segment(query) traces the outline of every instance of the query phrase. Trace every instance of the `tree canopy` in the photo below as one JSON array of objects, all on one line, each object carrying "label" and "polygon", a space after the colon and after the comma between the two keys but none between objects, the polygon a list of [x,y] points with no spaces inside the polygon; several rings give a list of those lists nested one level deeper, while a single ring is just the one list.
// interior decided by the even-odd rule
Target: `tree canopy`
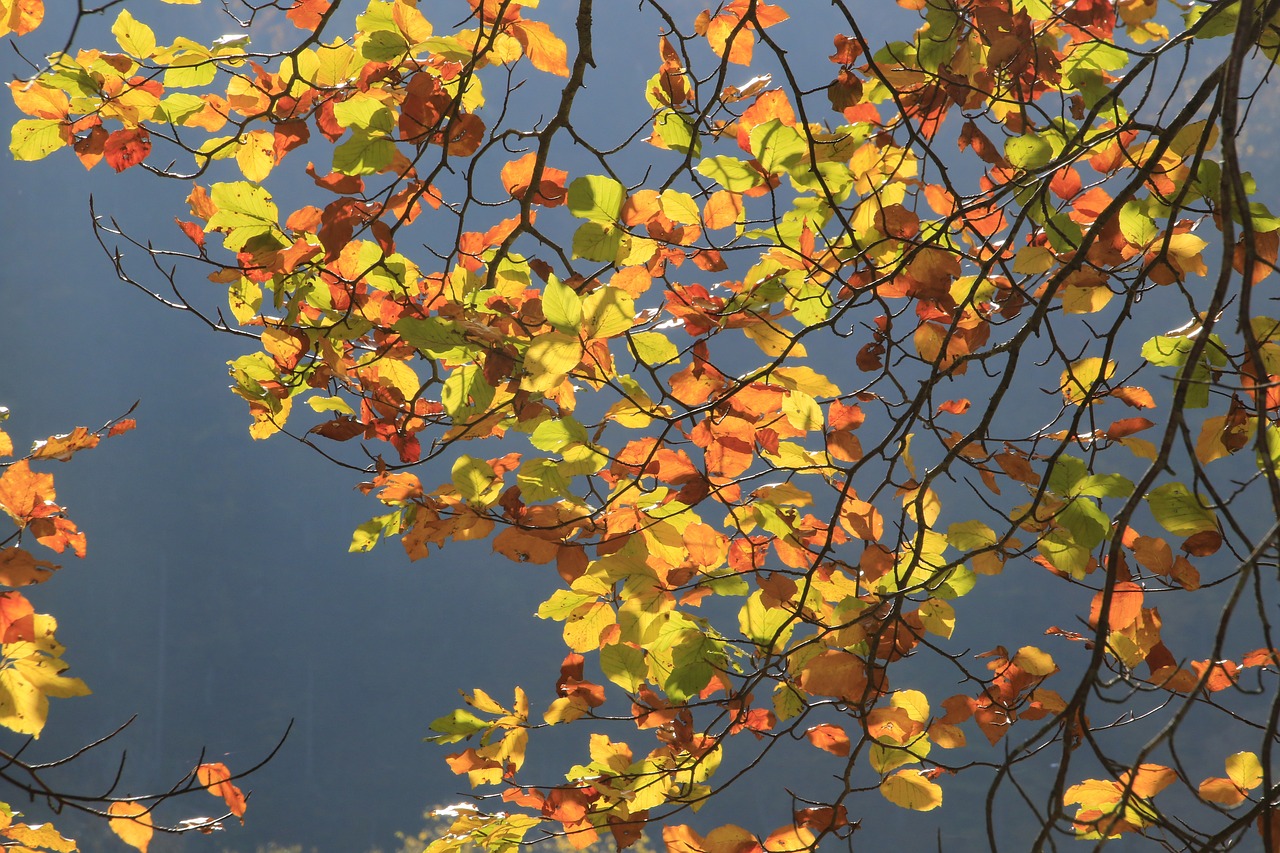
[{"label": "tree canopy", "polygon": [[[577,0],[571,15],[532,0],[244,2],[228,4],[230,35],[159,37],[139,8],[105,2],[115,44],[69,45],[9,88],[19,111],[9,149],[19,161],[55,156],[192,184],[173,233],[139,235],[99,214],[94,228],[122,280],[246,345],[228,367],[256,440],[284,434],[358,473],[377,513],[353,533],[353,552],[398,538],[409,559],[445,572],[449,543],[485,539],[505,559],[547,568],[561,583],[535,614],[563,625],[564,660],[534,662],[510,699],[463,684],[465,704],[430,723],[449,766],[481,795],[428,850],[504,850],[552,834],[584,847],[606,836],[624,849],[652,827],[672,853],[830,849],[891,807],[930,812],[954,789],[986,807],[947,818],[996,850],[1134,835],[1170,849],[1221,849],[1242,840],[1280,851],[1272,754],[1280,719],[1274,615],[1280,506],[1280,321],[1268,316],[1280,228],[1240,149],[1251,111],[1271,94],[1280,44],[1280,2],[1161,3],[1157,0],[900,0],[896,9],[737,0],[714,7],[644,0],[634,8]],[[692,814],[798,759],[823,770],[773,793],[777,809],[708,829]],[[524,766],[530,743],[559,727],[579,734],[558,775]],[[0,0],[0,31],[23,35],[42,23],[42,0]],[[602,34],[628,28],[635,53],[600,51]],[[31,517],[0,491],[0,502],[23,530]],[[1038,626],[1029,634],[1001,617],[1014,608]]]}]

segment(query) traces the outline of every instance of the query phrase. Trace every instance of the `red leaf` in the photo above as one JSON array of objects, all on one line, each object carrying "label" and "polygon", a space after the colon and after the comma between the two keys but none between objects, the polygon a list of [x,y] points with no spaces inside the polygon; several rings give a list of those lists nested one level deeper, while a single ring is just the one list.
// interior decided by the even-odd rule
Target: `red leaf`
[{"label": "red leaf", "polygon": [[186,236],[195,244],[197,248],[203,249],[205,244],[205,232],[198,224],[181,220],[175,217],[174,221]]},{"label": "red leaf", "polygon": [[75,153],[87,170],[93,168],[102,159],[106,141],[108,137],[107,131],[100,124],[91,128],[88,135],[77,140],[73,146]]},{"label": "red leaf", "polygon": [[856,62],[862,51],[861,44],[853,39],[838,33],[834,38],[835,53],[829,57],[830,61],[843,65],[851,65]]},{"label": "red leaf", "polygon": [[105,141],[103,155],[106,161],[115,171],[120,172],[144,160],[151,151],[150,134],[144,127],[116,131],[110,134]]},{"label": "red leaf", "polygon": [[309,141],[310,135],[309,127],[305,121],[297,120],[279,123],[275,126],[274,135],[274,156],[276,163],[280,162],[289,151],[299,147]]},{"label": "red leaf", "polygon": [[944,412],[958,415],[967,412],[971,405],[970,401],[966,398],[962,398],[957,400],[949,400],[939,405],[937,410],[939,413]]}]

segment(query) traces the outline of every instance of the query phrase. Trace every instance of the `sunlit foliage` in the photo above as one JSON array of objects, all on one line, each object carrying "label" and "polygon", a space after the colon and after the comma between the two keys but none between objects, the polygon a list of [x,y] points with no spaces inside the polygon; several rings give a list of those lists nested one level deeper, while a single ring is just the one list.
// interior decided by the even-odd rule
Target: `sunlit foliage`
[{"label": "sunlit foliage", "polygon": [[[615,10],[580,0],[572,32],[541,19],[534,0],[298,2],[244,5],[241,32],[163,42],[127,8],[112,9],[116,43],[50,56],[43,72],[10,88],[21,111],[9,148],[22,161],[54,155],[193,181],[171,250],[97,223],[104,246],[116,235],[153,259],[169,304],[253,343],[228,365],[255,439],[284,433],[368,474],[360,488],[383,507],[352,536],[353,552],[397,536],[412,561],[459,540],[489,540],[498,555],[554,570],[562,583],[536,613],[563,626],[566,657],[529,670],[556,698],[520,686],[500,697],[475,688],[431,726],[452,770],[486,795],[426,848],[505,850],[553,833],[580,849],[607,839],[627,848],[650,826],[672,851],[802,850],[848,838],[886,806],[944,811],[948,786],[976,776],[990,788],[982,830],[994,846],[1016,811],[1032,826],[1013,846],[1038,850],[1058,834],[1096,840],[1134,834],[1174,849],[1221,849],[1247,833],[1280,850],[1271,750],[1280,717],[1271,631],[1280,493],[1280,321],[1268,316],[1280,227],[1235,148],[1253,91],[1269,82],[1280,45],[1276,2],[1161,3],[1157,0],[899,0],[919,18],[888,45],[865,37],[866,4],[734,1],[689,17],[647,0],[651,76],[630,80],[611,116],[574,109],[602,63],[593,42]],[[829,772],[779,800],[770,825],[694,831],[686,817],[788,749],[828,755]],[[543,728],[583,731],[559,778],[530,778],[525,755]],[[1257,748],[1187,755],[1190,720]],[[18,34],[38,23],[38,0],[10,0],[6,26]],[[197,267],[227,298],[213,310],[189,295]],[[1031,636],[995,617],[1011,605],[1039,625]],[[518,106],[539,91],[549,111],[521,125]],[[120,278],[148,287],[115,253]]]}]

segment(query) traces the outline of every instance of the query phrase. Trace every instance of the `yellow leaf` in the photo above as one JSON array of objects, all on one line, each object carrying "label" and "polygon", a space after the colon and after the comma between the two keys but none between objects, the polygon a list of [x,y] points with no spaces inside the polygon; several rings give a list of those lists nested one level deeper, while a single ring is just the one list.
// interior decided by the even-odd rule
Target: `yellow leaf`
[{"label": "yellow leaf", "polygon": [[242,141],[236,150],[236,161],[245,178],[255,183],[261,183],[270,173],[275,165],[274,148],[274,134],[263,130],[255,130],[242,135]]},{"label": "yellow leaf", "polygon": [[1243,790],[1250,790],[1260,785],[1263,778],[1263,771],[1257,755],[1251,752],[1240,752],[1228,757],[1225,762],[1227,774],[1233,783]]},{"label": "yellow leaf", "polygon": [[1060,386],[1064,400],[1068,404],[1080,406],[1090,398],[1090,393],[1098,394],[1106,389],[1100,388],[1095,390],[1094,385],[1105,381],[1115,374],[1116,362],[1096,357],[1091,357],[1074,362],[1060,376]]},{"label": "yellow leaf", "polygon": [[935,723],[928,729],[928,734],[931,741],[942,749],[963,748],[966,744],[966,738],[962,729],[954,725],[942,723]]},{"label": "yellow leaf", "polygon": [[1011,661],[1015,665],[1024,671],[1034,676],[1044,677],[1053,674],[1058,668],[1049,654],[1031,646],[1021,648]]},{"label": "yellow leaf", "polygon": [[922,723],[929,719],[930,708],[927,696],[918,690],[900,690],[893,694],[890,701],[891,707],[903,709],[911,720]]},{"label": "yellow leaf", "polygon": [[55,851],[55,853],[72,853],[78,849],[76,842],[61,835],[51,823],[31,825],[20,824],[9,827],[3,830],[4,836],[23,845],[23,848],[39,848],[43,851]]},{"label": "yellow leaf", "polygon": [[128,54],[137,58],[148,58],[156,49],[156,38],[150,27],[135,20],[127,10],[122,10],[113,25],[111,30],[120,46]]},{"label": "yellow leaf", "polygon": [[153,823],[148,809],[140,804],[127,802],[115,802],[108,807],[109,825],[113,832],[127,844],[144,853],[146,852],[153,834]]},{"label": "yellow leaf", "polygon": [[528,375],[521,380],[521,389],[536,391],[549,391],[560,385],[581,360],[583,351],[580,341],[576,338],[557,331],[553,331],[537,336],[526,352],[524,364]]},{"label": "yellow leaf", "polygon": [[15,669],[7,668],[0,672],[0,725],[20,734],[29,734],[37,739],[45,724],[48,712],[48,698],[42,693]]},{"label": "yellow leaf", "polygon": [[596,651],[600,646],[601,632],[616,623],[616,618],[612,607],[606,602],[596,601],[578,608],[565,622],[563,630],[564,641],[571,650],[578,652]]},{"label": "yellow leaf", "polygon": [[583,321],[583,334],[590,339],[612,338],[630,329],[634,324],[634,310],[632,298],[622,290],[611,286],[605,286],[595,291],[585,298],[582,303]]},{"label": "yellow leaf", "polygon": [[783,330],[769,322],[760,322],[743,327],[742,331],[750,339],[767,355],[774,358],[781,356],[785,353],[789,356],[798,357],[805,357],[808,353],[802,344],[794,342],[793,338]]},{"label": "yellow leaf", "polygon": [[823,375],[807,366],[777,368],[770,373],[768,381],[795,391],[802,391],[813,397],[830,396],[836,396],[840,394],[840,389]]},{"label": "yellow leaf", "polygon": [[919,811],[929,811],[942,805],[942,788],[922,775],[920,771],[912,769],[903,769],[881,781],[879,788],[883,796],[892,803],[903,808]]},{"label": "yellow leaf", "polygon": [[559,698],[553,701],[543,716],[544,721],[549,725],[571,722],[583,716],[590,709],[581,698],[574,696]]},{"label": "yellow leaf", "polygon": [[406,0],[397,0],[392,10],[392,18],[396,26],[411,45],[416,45],[431,37],[433,30],[432,25],[414,5]]},{"label": "yellow leaf", "polygon": [[1109,303],[1115,294],[1106,285],[1093,287],[1082,287],[1068,286],[1063,289],[1063,309],[1066,314],[1087,314],[1099,312]]}]

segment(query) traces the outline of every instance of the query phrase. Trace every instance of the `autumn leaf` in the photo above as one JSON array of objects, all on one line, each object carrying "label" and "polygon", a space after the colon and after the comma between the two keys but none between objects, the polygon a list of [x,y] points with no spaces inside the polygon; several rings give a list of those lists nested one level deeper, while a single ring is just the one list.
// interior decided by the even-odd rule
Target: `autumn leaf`
[{"label": "autumn leaf", "polygon": [[108,823],[112,831],[127,844],[142,853],[146,853],[154,831],[150,810],[141,804],[133,802],[112,802],[106,810],[110,816]]},{"label": "autumn leaf", "polygon": [[247,807],[246,799],[243,793],[232,781],[232,775],[224,763],[208,763],[199,765],[195,772],[196,780],[212,795],[222,798],[231,814],[239,818],[242,826],[244,822],[243,816]]}]

